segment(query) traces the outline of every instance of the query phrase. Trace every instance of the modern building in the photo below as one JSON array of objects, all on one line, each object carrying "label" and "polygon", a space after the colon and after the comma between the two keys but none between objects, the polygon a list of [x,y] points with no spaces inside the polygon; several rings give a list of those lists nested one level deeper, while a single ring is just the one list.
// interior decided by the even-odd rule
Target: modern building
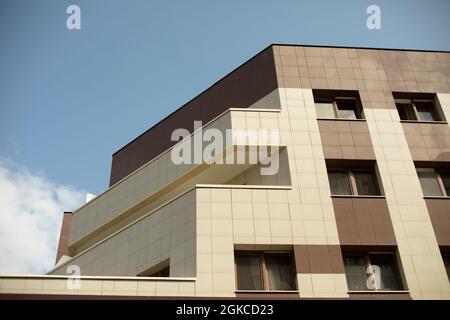
[{"label": "modern building", "polygon": [[[5,275],[0,277],[0,292],[3,294],[152,297],[339,298],[339,299],[450,299],[450,52],[271,45],[128,144],[113,155],[109,189],[74,212],[64,214],[56,265],[46,276]],[[214,150],[215,158],[177,164],[173,154],[181,157],[198,147],[203,151],[213,141],[211,134],[228,138]],[[251,131],[279,133],[279,139],[240,139],[236,133]],[[177,129],[186,128],[192,134],[179,143],[172,135]],[[245,161],[219,161],[230,155],[244,154]],[[269,150],[266,157],[251,161],[256,150]],[[277,161],[275,173],[263,174],[263,169]],[[72,273],[82,272],[79,280]]]}]

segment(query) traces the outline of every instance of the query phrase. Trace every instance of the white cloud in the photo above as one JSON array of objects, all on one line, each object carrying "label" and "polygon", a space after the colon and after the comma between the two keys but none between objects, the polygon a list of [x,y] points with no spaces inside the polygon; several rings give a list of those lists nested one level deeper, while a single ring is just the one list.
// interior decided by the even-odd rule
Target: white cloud
[{"label": "white cloud", "polygon": [[69,186],[60,185],[48,180],[44,175],[30,172],[25,168],[0,158],[0,274],[43,274],[50,270],[54,264],[62,219],[63,211],[72,211],[82,204],[86,193]]}]

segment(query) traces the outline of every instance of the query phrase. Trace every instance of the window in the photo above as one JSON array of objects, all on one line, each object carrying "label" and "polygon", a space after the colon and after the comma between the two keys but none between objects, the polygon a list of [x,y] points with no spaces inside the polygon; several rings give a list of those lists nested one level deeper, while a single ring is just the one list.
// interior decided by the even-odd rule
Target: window
[{"label": "window", "polygon": [[357,119],[357,106],[356,99],[348,98],[337,98],[336,101],[337,112],[338,118],[345,119]]},{"label": "window", "polygon": [[316,111],[318,118],[335,118],[334,104],[332,102],[328,102],[325,101],[321,102],[317,102],[315,103],[316,109]]},{"label": "window", "polygon": [[240,251],[235,253],[235,258],[237,277],[237,286],[238,290],[273,290],[278,291],[295,290],[293,258],[291,252],[252,252]]},{"label": "window", "polygon": [[357,170],[353,171],[352,171],[355,181],[358,194],[363,195],[379,195],[379,194],[374,173],[372,171]]},{"label": "window", "polygon": [[438,114],[436,107],[433,100],[404,99],[403,99],[395,99],[396,106],[401,120],[422,121],[442,121]]},{"label": "window", "polygon": [[352,291],[382,291],[403,290],[403,286],[394,253],[374,253],[370,252],[368,253],[355,253],[343,254],[344,264],[348,287]]},{"label": "window", "polygon": [[332,168],[334,167],[328,169],[328,176],[332,195],[368,195],[370,196],[381,195],[380,189],[378,185],[376,175],[373,169],[369,168]]},{"label": "window", "polygon": [[328,172],[328,175],[330,183],[331,193],[334,195],[348,195],[352,194],[349,177],[348,175],[348,171],[342,170],[332,170]]},{"label": "window", "polygon": [[361,108],[358,99],[353,97],[335,97],[333,98],[319,98],[315,99],[316,112],[319,119],[363,119]]},{"label": "window", "polygon": [[442,171],[436,170],[432,168],[417,168],[417,173],[424,196],[450,197],[450,171]]}]

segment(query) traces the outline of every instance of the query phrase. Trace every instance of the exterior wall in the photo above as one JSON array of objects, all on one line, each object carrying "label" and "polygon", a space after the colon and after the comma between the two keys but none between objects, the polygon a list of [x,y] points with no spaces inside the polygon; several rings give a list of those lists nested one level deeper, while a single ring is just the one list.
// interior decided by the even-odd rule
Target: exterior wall
[{"label": "exterior wall", "polygon": [[371,160],[375,159],[375,156],[366,121],[360,120],[333,120],[318,120],[322,144],[325,158],[328,159],[341,159],[364,160]]},{"label": "exterior wall", "polygon": [[291,185],[291,180],[289,167],[289,163],[286,149],[281,149],[279,156],[279,170],[277,174],[273,175],[260,175],[261,164],[255,165],[238,175],[229,180],[226,184],[237,185],[282,185],[287,186]]},{"label": "exterior wall", "polygon": [[432,226],[416,171],[397,110],[393,109],[373,109],[365,111],[369,128],[373,142],[379,171],[396,237],[400,258],[408,288],[413,298],[429,298],[434,299],[443,298],[450,299],[450,287],[443,262]]},{"label": "exterior wall", "polygon": [[99,275],[106,276],[129,276],[133,277],[153,266],[165,260],[170,258],[170,277],[195,277],[196,267],[196,236],[195,213],[195,189],[175,199],[169,203],[154,211],[149,212],[144,216],[123,229],[114,234],[55,269],[51,273],[55,275],[65,275],[67,266],[76,265],[80,267],[82,275],[93,276]]},{"label": "exterior wall", "polygon": [[[291,190],[273,190],[269,187],[265,190],[253,190],[246,188],[225,188],[198,190],[197,222],[198,246],[198,258],[197,281],[205,283],[204,294],[215,296],[235,296],[234,246],[253,248],[257,246],[282,246],[303,245],[316,246],[339,245],[339,241],[323,154],[313,98],[311,89],[281,89],[271,94],[281,97],[281,113],[276,115],[281,134],[281,144],[287,146],[292,186]],[[300,297],[348,297],[345,276],[342,272],[330,273],[317,272],[307,273],[297,273],[298,288],[300,292]],[[241,128],[238,121],[232,116],[233,128]],[[242,121],[241,126],[250,124]],[[253,123],[251,127],[259,127]]]},{"label": "exterior wall", "polygon": [[446,52],[417,52],[397,50],[382,50],[347,48],[288,46],[274,46],[275,64],[278,86],[289,88],[305,88],[339,90],[358,90],[364,108],[396,109],[392,92],[416,92],[437,93],[440,99],[440,93],[450,94],[450,71],[449,66],[450,54]]},{"label": "exterior wall", "polygon": [[447,123],[402,123],[403,128],[405,135],[411,154],[413,161],[450,161],[450,128]]},{"label": "exterior wall", "polygon": [[73,283],[73,279],[71,279],[66,276],[4,276],[0,278],[0,294],[10,295],[14,294],[38,296],[40,295],[44,298],[59,294],[61,298],[68,295],[81,296],[85,298],[89,298],[89,296],[97,296],[111,297],[118,296],[122,297],[127,296],[137,296],[141,297],[160,296],[166,297],[175,296],[193,296],[195,293],[195,278],[173,278],[169,279],[153,278],[111,277],[83,277],[80,279],[79,288],[68,289],[67,282]]},{"label": "exterior wall", "polygon": [[[437,298],[450,299],[450,286],[439,248],[450,245],[449,234],[448,199],[424,199],[413,161],[438,162],[443,166],[449,165],[449,123],[408,123],[400,121],[392,92],[437,93],[437,100],[446,118],[450,120],[450,53],[287,46],[273,46],[252,63],[249,72],[237,72],[190,102],[182,110],[162,122],[163,132],[158,125],[117,153],[113,162],[111,182],[124,179],[74,213],[69,244],[77,255],[50,273],[63,275],[68,265],[75,264],[81,267],[82,275],[107,276],[112,278],[84,278],[85,287],[75,294],[147,295],[166,295],[208,297],[260,297],[278,293],[236,291],[235,250],[290,249],[295,255],[297,290],[282,293],[288,298],[409,298],[418,299]],[[173,166],[169,158],[169,146],[155,141],[168,140],[174,126],[187,127],[194,120],[214,119],[208,126],[222,129],[279,129],[281,153],[279,174],[272,177],[259,176],[259,165],[240,167],[234,171],[227,171],[229,166],[211,166],[207,170],[201,166]],[[348,292],[341,250],[351,246],[362,248],[387,247],[396,249],[406,290],[388,293]],[[383,192],[383,196],[331,196],[326,164],[341,161],[350,163],[357,160],[375,163]],[[312,89],[358,90],[366,120],[317,120]],[[65,278],[4,277],[0,278],[0,293],[31,293],[74,294],[64,287]],[[134,278],[137,274],[169,258],[171,279]],[[239,102],[245,108],[225,110]],[[236,138],[226,149],[239,147]],[[251,83],[256,75],[267,78]],[[141,164],[145,164],[127,177],[122,178]],[[213,110],[205,111],[206,105],[214,105]],[[144,148],[153,149],[152,153],[141,152]],[[199,179],[203,175],[209,175],[209,180]]]},{"label": "exterior wall", "polygon": [[[410,149],[396,109],[392,92],[437,92],[438,101],[447,119],[449,114],[450,71],[449,67],[450,57],[449,53],[391,51],[387,50],[376,50],[279,46],[274,48],[278,82],[280,87],[325,89],[334,90],[358,90],[363,107],[390,215],[407,284],[413,298],[449,298],[450,289],[439,249],[415,169]],[[434,124],[428,126],[420,123],[420,127],[433,127],[431,137],[424,137],[430,144],[426,150],[434,153],[426,159],[436,159],[436,150],[440,155],[439,160],[446,160],[448,142],[446,124]],[[355,151],[342,148],[356,145],[350,140],[345,144],[328,136],[324,140],[332,139],[324,147],[326,157],[341,158],[353,157],[362,146],[355,147]],[[329,124],[327,130],[321,130],[321,136],[327,131],[332,131]],[[431,142],[435,136],[438,141]]]},{"label": "exterior wall", "polygon": [[[128,177],[74,212],[72,226],[70,234],[69,245],[73,246],[84,237],[88,236],[99,228],[107,229],[107,223],[114,219],[117,224],[117,219],[130,213],[136,211],[136,206],[143,202],[151,196],[157,193],[174,182],[179,183],[180,178],[201,165],[189,164],[176,165],[170,160],[170,150],[160,155]],[[204,127],[204,129],[213,127],[221,130],[225,135],[225,130],[231,127],[231,120],[230,112],[228,112]],[[192,142],[198,134],[197,132],[193,137]],[[171,139],[169,135],[166,139]]]},{"label": "exterior wall", "polygon": [[386,199],[382,198],[362,197],[348,197],[333,197],[333,205],[335,213],[339,236],[341,245],[383,246],[387,245],[392,246],[396,246],[396,242],[395,235],[387,204]]},{"label": "exterior wall", "polygon": [[64,212],[61,228],[60,233],[60,235],[55,263],[59,263],[58,262],[63,255],[69,255],[68,247],[70,230],[72,221],[72,212]]},{"label": "exterior wall", "polygon": [[425,200],[433,227],[434,232],[439,246],[450,246],[450,221],[449,217],[450,209],[450,199],[435,199],[427,198]]}]

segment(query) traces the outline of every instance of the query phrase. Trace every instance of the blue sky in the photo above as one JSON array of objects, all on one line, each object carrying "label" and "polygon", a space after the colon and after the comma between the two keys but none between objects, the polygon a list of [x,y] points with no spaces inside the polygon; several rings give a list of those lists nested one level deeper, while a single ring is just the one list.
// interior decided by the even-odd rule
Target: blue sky
[{"label": "blue sky", "polygon": [[[50,1],[0,0],[0,156],[31,170],[43,174],[51,181],[98,194],[108,186],[112,153],[271,43],[284,43],[445,50],[450,50],[450,1],[363,1],[263,1],[213,1],[73,0],[69,1],[55,0]],[[82,30],[71,31],[66,28],[66,7],[75,3],[81,7]],[[380,5],[382,29],[370,31],[366,27],[366,7],[371,4]]]}]

